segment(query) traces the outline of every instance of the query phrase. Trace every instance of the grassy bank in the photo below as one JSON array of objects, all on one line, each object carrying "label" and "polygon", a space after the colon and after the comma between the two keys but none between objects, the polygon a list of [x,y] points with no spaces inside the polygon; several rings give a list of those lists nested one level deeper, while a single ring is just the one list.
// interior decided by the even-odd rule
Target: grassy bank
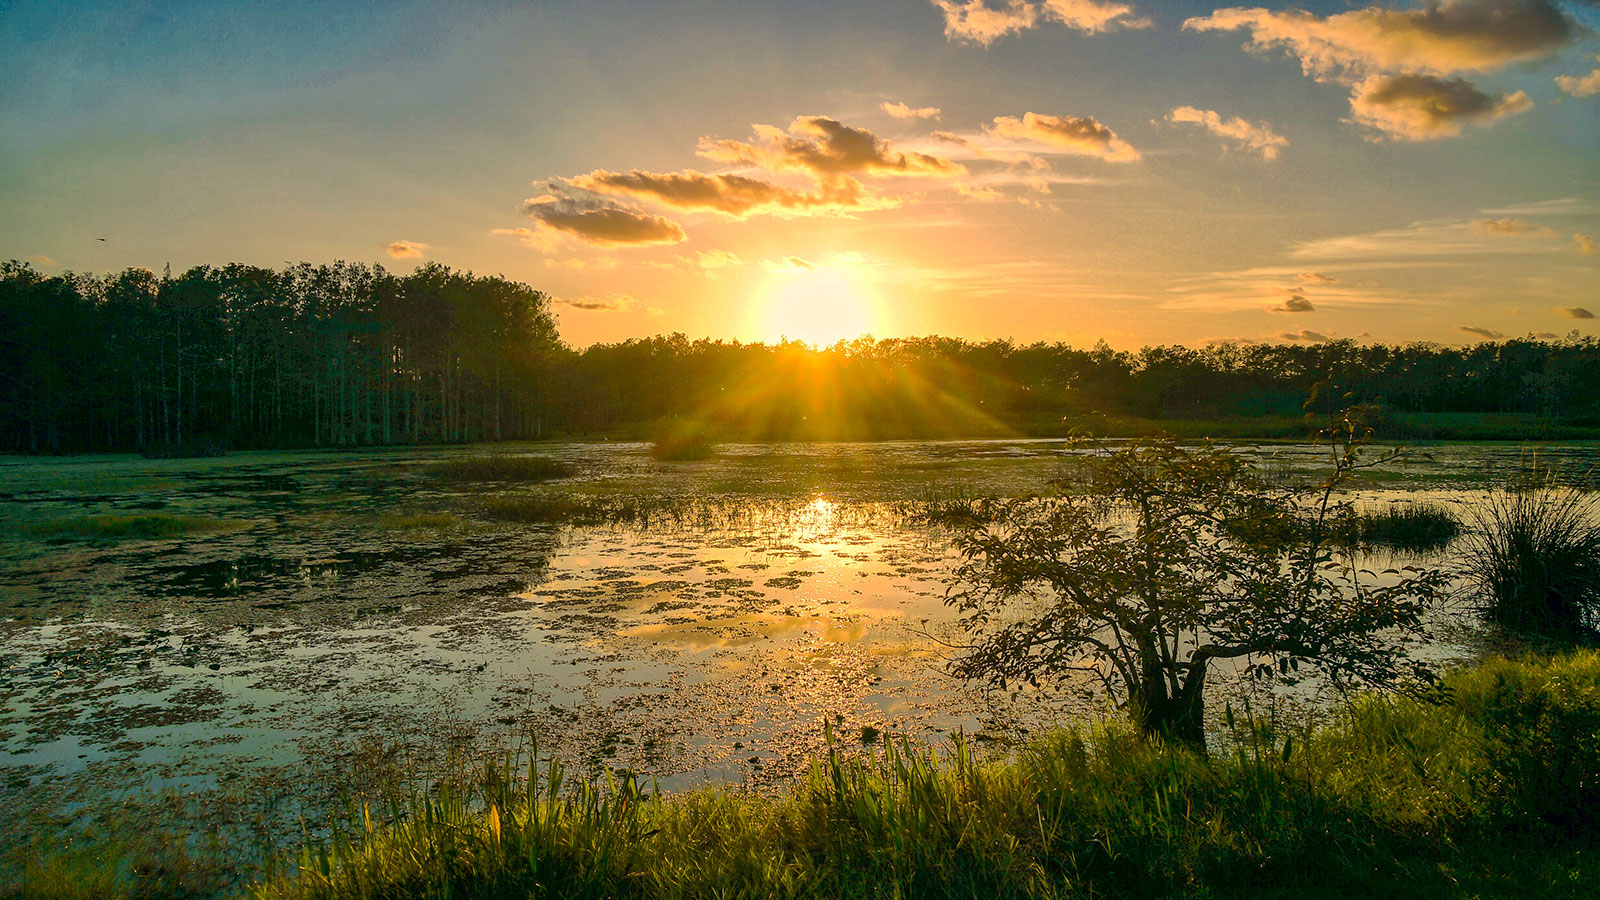
[{"label": "grassy bank", "polygon": [[[434,793],[375,812],[387,825],[358,812],[294,863],[245,890],[257,900],[400,897],[1210,897],[1588,897],[1600,892],[1600,654],[1584,650],[1552,659],[1494,660],[1451,677],[1431,702],[1367,696],[1319,728],[1282,730],[1238,720],[1211,759],[1142,740],[1119,724],[1057,732],[1002,760],[981,761],[959,745],[941,755],[893,740],[868,759],[835,755],[817,760],[809,778],[776,800],[706,791],[659,797],[625,776],[573,791],[556,765],[529,771],[490,766],[471,795]],[[74,855],[37,854],[0,882],[0,898],[198,896],[194,861],[165,866],[79,852]]]}]

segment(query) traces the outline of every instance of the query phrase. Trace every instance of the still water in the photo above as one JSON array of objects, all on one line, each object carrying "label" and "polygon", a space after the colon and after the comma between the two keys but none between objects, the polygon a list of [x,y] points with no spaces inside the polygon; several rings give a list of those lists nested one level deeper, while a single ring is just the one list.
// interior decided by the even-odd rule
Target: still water
[{"label": "still water", "polygon": [[[465,756],[527,746],[528,741],[593,771],[605,765],[650,774],[666,789],[706,783],[770,785],[798,773],[822,744],[825,724],[844,742],[869,742],[884,731],[935,741],[957,729],[1002,744],[1052,720],[1096,714],[1098,701],[1070,688],[1010,696],[951,680],[942,666],[961,638],[943,601],[955,560],[947,534],[910,516],[921,501],[1045,491],[1068,452],[1052,440],[723,446],[716,460],[656,463],[642,444],[596,443],[360,453],[242,453],[215,460],[76,459],[0,463],[0,761],[8,794],[64,804],[107,791],[238,792],[292,816],[382,780],[424,776]],[[1528,462],[1524,447],[1430,446],[1369,476],[1357,501],[1470,504],[1486,482]],[[486,514],[486,503],[505,495],[597,497],[659,512],[616,524],[502,523]],[[538,454],[566,460],[578,474],[543,485],[455,484],[429,473],[434,461],[485,452]],[[187,537],[105,539],[71,529],[86,517],[145,514],[201,517],[214,525]],[[1438,614],[1428,654],[1444,660],[1471,657],[1484,638],[1457,605]],[[1251,446],[1264,469],[1290,479],[1318,471],[1325,448]],[[1584,472],[1600,457],[1596,445],[1568,445],[1542,453],[1542,463]]]}]

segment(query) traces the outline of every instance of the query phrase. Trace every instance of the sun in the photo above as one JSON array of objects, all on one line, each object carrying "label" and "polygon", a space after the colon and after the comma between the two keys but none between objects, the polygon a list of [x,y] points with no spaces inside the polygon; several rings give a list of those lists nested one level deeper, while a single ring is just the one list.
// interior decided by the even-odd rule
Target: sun
[{"label": "sun", "polygon": [[880,327],[880,305],[874,292],[858,277],[841,267],[796,267],[772,272],[761,289],[752,310],[751,330],[768,341],[783,338],[802,341],[820,347],[874,332]]}]

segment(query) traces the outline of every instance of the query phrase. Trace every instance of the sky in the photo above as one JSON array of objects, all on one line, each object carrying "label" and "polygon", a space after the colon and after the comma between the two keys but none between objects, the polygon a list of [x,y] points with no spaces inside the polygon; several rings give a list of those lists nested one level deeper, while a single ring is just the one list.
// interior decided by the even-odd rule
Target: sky
[{"label": "sky", "polygon": [[494,2],[9,3],[0,8],[6,90],[0,93],[0,259],[26,259],[45,274],[207,264],[366,261],[403,273],[427,261],[526,282],[550,294],[564,340],[575,346],[669,332],[738,341],[927,335],[1139,345],[1343,340],[1461,344],[1500,337],[1600,334],[1600,5],[1592,0],[1408,0],[1235,6],[1190,0],[814,0]]}]

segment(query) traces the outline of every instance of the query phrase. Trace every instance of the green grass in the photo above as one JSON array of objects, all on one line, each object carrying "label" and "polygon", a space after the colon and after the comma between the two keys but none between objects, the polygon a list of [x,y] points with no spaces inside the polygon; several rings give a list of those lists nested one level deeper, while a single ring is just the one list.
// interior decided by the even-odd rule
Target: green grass
[{"label": "green grass", "polygon": [[307,848],[297,868],[250,889],[258,900],[400,897],[1211,897],[1581,897],[1600,892],[1600,655],[1584,652],[1550,660],[1494,661],[1448,680],[1448,704],[1368,697],[1324,728],[1276,730],[1260,722],[1236,723],[1232,748],[1209,759],[1141,738],[1121,724],[1057,732],[1004,760],[982,761],[960,742],[943,755],[895,739],[864,757],[831,752],[788,795],[772,800],[703,790],[660,798],[625,776],[567,792],[560,767],[489,767],[472,795],[419,796],[388,811],[388,826],[357,815],[332,838]]},{"label": "green grass", "polygon": [[[488,764],[464,791],[441,788],[348,813],[292,860],[282,860],[241,889],[253,900],[357,898],[1021,897],[1576,898],[1600,895],[1600,654],[1577,651],[1553,658],[1495,659],[1454,675],[1425,700],[1365,695],[1323,726],[1275,726],[1271,719],[1226,717],[1228,734],[1212,757],[1142,738],[1122,722],[1056,731],[1003,758],[982,759],[959,740],[941,753],[892,737],[849,755],[841,738],[787,794],[774,798],[707,790],[664,796],[626,774],[574,785],[557,762]],[[202,837],[130,835],[95,843],[48,841],[0,853],[0,899],[216,897],[231,873]]]},{"label": "green grass", "polygon": [[120,540],[161,539],[241,530],[249,527],[249,523],[233,520],[163,513],[118,514],[114,513],[71,517],[48,521],[32,526],[33,532],[41,536],[113,541]]},{"label": "green grass", "polygon": [[486,456],[447,460],[434,465],[430,472],[437,477],[452,482],[508,482],[533,483],[568,477],[576,473],[574,467],[562,461],[539,456],[490,455]]}]

